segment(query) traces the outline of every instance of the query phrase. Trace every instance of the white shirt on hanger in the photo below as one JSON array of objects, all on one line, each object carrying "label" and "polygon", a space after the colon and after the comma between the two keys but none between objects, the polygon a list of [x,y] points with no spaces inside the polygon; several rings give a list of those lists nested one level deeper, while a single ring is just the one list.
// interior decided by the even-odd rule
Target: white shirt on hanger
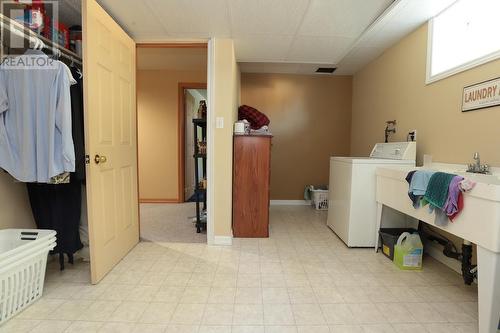
[{"label": "white shirt on hanger", "polygon": [[27,67],[23,69],[13,66],[13,63],[5,62],[0,66],[0,166],[20,181],[46,183],[53,177],[64,172],[73,172],[75,168],[75,157],[72,133],[70,87],[74,80],[69,70],[65,64],[59,61],[51,59],[40,51],[30,50],[23,55],[13,58],[17,64],[49,64],[51,65]]}]

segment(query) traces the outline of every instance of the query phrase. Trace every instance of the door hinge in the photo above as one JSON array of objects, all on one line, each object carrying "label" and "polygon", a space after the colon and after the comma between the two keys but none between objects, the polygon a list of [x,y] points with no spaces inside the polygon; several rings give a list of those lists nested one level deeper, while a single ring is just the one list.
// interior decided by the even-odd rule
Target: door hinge
[{"label": "door hinge", "polygon": [[87,153],[85,156],[85,164],[90,164],[90,157]]}]

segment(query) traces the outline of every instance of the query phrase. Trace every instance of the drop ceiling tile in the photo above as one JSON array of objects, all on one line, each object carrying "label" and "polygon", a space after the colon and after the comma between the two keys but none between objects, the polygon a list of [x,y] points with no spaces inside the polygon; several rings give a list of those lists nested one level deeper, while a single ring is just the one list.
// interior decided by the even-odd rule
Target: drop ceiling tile
[{"label": "drop ceiling tile", "polygon": [[228,11],[225,0],[152,0],[146,0],[141,2],[146,2],[151,14],[162,19],[162,25],[169,34],[186,33],[184,34],[197,33],[201,35],[218,37],[230,35],[230,27]]},{"label": "drop ceiling tile", "polygon": [[354,38],[332,37],[297,37],[294,41],[286,60],[289,61],[323,63],[336,63],[341,60],[338,58],[341,57],[352,44],[355,40]]},{"label": "drop ceiling tile", "polygon": [[128,32],[133,35],[136,33],[145,32],[165,32],[159,20],[152,16],[148,8],[144,3],[133,0],[121,0],[118,4],[116,0],[100,0],[98,1],[109,14]]},{"label": "drop ceiling tile", "polygon": [[312,0],[311,4],[298,33],[301,36],[334,36],[357,37],[391,4],[392,0]]},{"label": "drop ceiling tile", "polygon": [[294,35],[307,8],[308,0],[231,0],[229,1],[232,31],[234,36],[251,33],[256,34],[267,34]]},{"label": "drop ceiling tile", "polygon": [[296,74],[300,67],[300,64],[294,63],[284,63],[280,62],[276,63],[266,62],[240,62],[239,67],[242,73],[269,73],[292,74]]},{"label": "drop ceiling tile", "polygon": [[244,36],[241,36],[234,38],[236,57],[237,61],[283,61],[286,57],[288,51],[292,42],[293,38],[292,36],[264,35],[248,35]]}]

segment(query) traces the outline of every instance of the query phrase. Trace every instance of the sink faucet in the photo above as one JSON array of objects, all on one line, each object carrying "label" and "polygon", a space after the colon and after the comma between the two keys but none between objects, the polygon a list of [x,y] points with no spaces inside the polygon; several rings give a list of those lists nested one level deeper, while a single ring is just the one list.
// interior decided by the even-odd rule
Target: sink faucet
[{"label": "sink faucet", "polygon": [[480,160],[480,156],[478,152],[475,152],[473,156],[475,163],[468,164],[467,172],[474,173],[487,174],[491,173],[489,171],[489,166],[485,164],[483,165],[482,165]]}]

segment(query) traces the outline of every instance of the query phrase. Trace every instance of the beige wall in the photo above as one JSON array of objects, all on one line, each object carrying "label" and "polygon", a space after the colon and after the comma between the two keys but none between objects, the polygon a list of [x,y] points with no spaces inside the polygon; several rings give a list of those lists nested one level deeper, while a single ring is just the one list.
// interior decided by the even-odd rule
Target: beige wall
[{"label": "beige wall", "polygon": [[304,186],[308,184],[328,184],[329,174],[329,157],[333,155],[349,156],[350,140],[352,83],[351,77],[335,76],[326,77],[322,76],[290,75],[284,74],[242,74],[241,85],[241,102],[254,107],[267,115],[270,119],[270,128],[274,136],[271,161],[271,199],[286,200],[303,200]]},{"label": "beige wall", "polygon": [[138,133],[139,155],[139,197],[141,201],[156,200],[178,200],[178,82],[206,82],[207,75],[205,71],[182,71],[160,70],[140,70],[137,74]]},{"label": "beige wall", "polygon": [[499,134],[500,107],[491,108],[464,113],[461,112],[462,87],[496,77],[500,74],[500,60],[492,62],[461,73],[428,85],[425,85],[427,40],[427,27],[426,24],[406,37],[354,76],[353,91],[353,109],[351,143],[351,154],[356,155],[367,155],[374,144],[383,140],[384,136],[385,121],[394,119],[398,120],[397,131],[394,140],[405,140],[408,131],[416,128],[418,132],[417,145],[418,162],[422,162],[423,153],[432,155],[434,161],[454,163],[469,163],[475,151],[479,151],[483,162],[500,167],[500,138]]},{"label": "beige wall", "polygon": [[[351,154],[356,155],[367,155],[374,144],[383,140],[384,136],[385,121],[394,119],[398,120],[397,131],[394,140],[405,140],[407,132],[412,129],[417,129],[417,160],[421,165],[423,154],[433,155],[433,161],[451,163],[467,163],[471,161],[473,152],[480,152],[482,161],[491,165],[500,166],[500,139],[498,128],[500,121],[500,107],[496,107],[464,113],[461,112],[462,91],[465,86],[496,77],[500,71],[500,59],[428,85],[425,85],[427,40],[427,25],[424,25],[398,43],[354,76],[353,89],[353,108],[351,142]],[[459,247],[461,241],[455,237],[446,233]]]},{"label": "beige wall", "polygon": [[11,228],[36,228],[31,210],[27,193],[26,184],[17,182],[8,174],[0,170],[0,229]]},{"label": "beige wall", "polygon": [[239,70],[235,59],[233,41],[230,39],[213,39],[214,57],[213,75],[214,79],[212,97],[213,95],[213,109],[208,111],[214,113],[212,119],[219,117],[224,117],[224,128],[216,128],[214,123],[208,125],[213,132],[213,138],[214,142],[213,147],[208,146],[208,149],[214,149],[214,166],[212,183],[208,184],[213,187],[213,201],[214,235],[221,237],[232,236],[232,186],[233,124],[237,118],[237,108],[239,100]]}]

